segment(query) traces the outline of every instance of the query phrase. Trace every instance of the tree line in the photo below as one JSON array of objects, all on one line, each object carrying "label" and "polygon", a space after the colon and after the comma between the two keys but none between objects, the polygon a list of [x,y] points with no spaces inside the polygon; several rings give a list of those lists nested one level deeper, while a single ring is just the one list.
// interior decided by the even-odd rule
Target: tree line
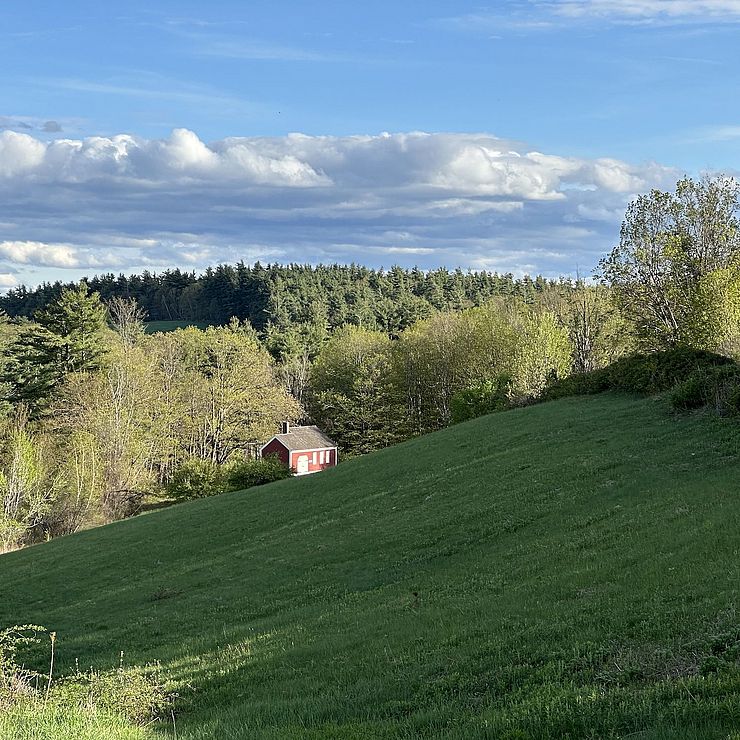
[{"label": "tree line", "polygon": [[[440,269],[426,271],[397,267],[377,270],[358,265],[263,265],[258,262],[252,266],[241,262],[235,265],[219,265],[200,275],[175,269],[156,274],[145,272],[140,275],[107,274],[84,279],[90,290],[99,294],[105,304],[114,298],[134,299],[150,321],[190,321],[218,325],[226,324],[233,317],[247,321],[256,331],[277,336],[294,326],[312,326],[319,342],[340,325],[352,324],[395,335],[419,319],[429,317],[433,312],[456,310],[483,304],[494,296],[519,296],[527,303],[555,283],[542,277],[516,279],[510,274]],[[59,298],[63,290],[76,286],[58,281],[31,289],[21,286],[0,297],[0,309],[10,316],[32,318]]]}]

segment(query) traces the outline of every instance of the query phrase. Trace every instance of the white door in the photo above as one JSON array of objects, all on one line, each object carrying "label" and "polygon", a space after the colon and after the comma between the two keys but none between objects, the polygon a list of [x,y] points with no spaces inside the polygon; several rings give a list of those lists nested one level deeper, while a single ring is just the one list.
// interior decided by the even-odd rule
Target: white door
[{"label": "white door", "polygon": [[297,458],[296,471],[298,475],[309,473],[308,468],[309,464],[307,455],[301,455]]}]

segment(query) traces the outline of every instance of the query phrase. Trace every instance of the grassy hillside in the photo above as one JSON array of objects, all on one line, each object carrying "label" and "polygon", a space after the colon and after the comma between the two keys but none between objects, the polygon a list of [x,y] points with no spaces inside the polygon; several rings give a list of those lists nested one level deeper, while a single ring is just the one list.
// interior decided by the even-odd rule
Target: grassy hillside
[{"label": "grassy hillside", "polygon": [[[180,697],[177,738],[538,738],[542,737],[727,738],[740,726],[740,618],[736,611],[740,581],[740,426],[706,415],[671,417],[662,400],[603,395],[568,399],[483,418],[345,464],[329,472],[179,506],[0,557],[0,625],[34,621],[58,632],[58,668],[69,671],[75,662],[111,667],[123,649],[127,663],[160,662]],[[130,737],[172,737],[172,725]]]}]

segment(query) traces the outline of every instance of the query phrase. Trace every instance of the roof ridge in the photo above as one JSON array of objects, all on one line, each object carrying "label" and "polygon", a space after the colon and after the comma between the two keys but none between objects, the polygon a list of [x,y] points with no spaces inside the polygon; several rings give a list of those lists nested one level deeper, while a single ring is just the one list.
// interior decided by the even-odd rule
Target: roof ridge
[{"label": "roof ridge", "polygon": [[317,449],[333,447],[337,446],[335,442],[320,428],[316,425],[297,425],[291,427],[287,433],[281,433],[273,436],[285,446],[291,449]]}]

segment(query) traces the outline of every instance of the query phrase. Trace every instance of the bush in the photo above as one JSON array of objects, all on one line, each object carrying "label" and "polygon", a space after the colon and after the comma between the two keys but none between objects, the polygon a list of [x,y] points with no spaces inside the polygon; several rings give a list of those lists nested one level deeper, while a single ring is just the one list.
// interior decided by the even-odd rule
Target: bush
[{"label": "bush", "polygon": [[638,354],[622,358],[605,368],[587,373],[571,376],[555,383],[543,393],[543,400],[551,400],[568,396],[592,394],[610,390],[649,394],[662,392],[673,389],[676,385],[683,382],[694,373],[709,372],[722,367],[737,368],[733,361],[726,357],[706,351],[687,348],[677,348],[670,350],[645,354]]},{"label": "bush", "polygon": [[619,390],[641,393],[655,393],[671,390],[677,383],[681,382],[694,372],[709,370],[716,367],[735,364],[728,358],[711,352],[681,347],[666,351],[622,358],[607,368],[612,387]]},{"label": "bush", "polygon": [[[0,630],[0,710],[7,711],[16,708],[37,711],[48,706],[68,708],[74,707],[85,711],[100,710],[118,715],[131,723],[142,726],[165,717],[172,712],[173,696],[167,693],[160,678],[159,666],[143,668],[137,666],[127,667],[122,662],[115,671],[78,671],[70,676],[57,680],[52,674],[53,665],[50,661],[49,674],[41,674],[24,668],[17,658],[19,648],[40,642],[38,635],[46,632],[45,628],[34,625],[23,625]],[[52,650],[55,642],[56,634],[52,632],[49,636]]]},{"label": "bush", "polygon": [[228,489],[224,467],[210,461],[194,458],[183,463],[174,473],[166,488],[167,494],[174,498],[184,500],[205,497],[225,492]]},{"label": "bush", "polygon": [[697,409],[706,405],[706,373],[702,372],[694,372],[683,383],[679,383],[674,389],[670,397],[670,402],[673,409],[680,411],[685,411]]},{"label": "bush", "polygon": [[237,461],[228,466],[226,477],[228,490],[241,490],[287,478],[291,476],[291,472],[288,467],[283,464],[276,455],[263,459]]},{"label": "bush", "polygon": [[505,410],[510,407],[508,395],[511,379],[510,375],[501,375],[494,381],[484,381],[476,385],[458,392],[454,394],[451,400],[451,418],[453,424],[495,412]]},{"label": "bush", "polygon": [[708,407],[722,415],[735,415],[740,414],[740,366],[732,364],[711,368],[703,368],[692,373],[681,383],[676,386],[671,395],[670,401],[673,408],[679,411],[691,410]]},{"label": "bush", "polygon": [[571,396],[590,395],[607,391],[611,389],[611,383],[607,368],[587,372],[574,374],[556,382],[546,389],[540,400],[548,401]]},{"label": "bush", "polygon": [[165,717],[171,708],[173,698],[164,690],[158,666],[141,667],[120,665],[117,669],[110,671],[96,671],[92,669],[86,672],[77,672],[59,681],[53,688],[49,698],[65,706],[94,707],[116,714],[137,725],[147,725],[152,722]]},{"label": "bush", "polygon": [[17,625],[12,627],[0,630],[0,709],[5,709],[13,705],[22,698],[26,698],[32,695],[34,682],[38,681],[40,675],[23,667],[17,660],[16,656],[19,648],[32,644],[40,642],[38,635],[46,631],[43,627],[35,625]]},{"label": "bush", "polygon": [[198,459],[192,459],[185,462],[176,470],[166,488],[167,494],[175,499],[186,500],[206,497],[232,491],[241,490],[290,477],[291,471],[275,456],[266,459],[246,460],[239,460],[223,465]]}]

